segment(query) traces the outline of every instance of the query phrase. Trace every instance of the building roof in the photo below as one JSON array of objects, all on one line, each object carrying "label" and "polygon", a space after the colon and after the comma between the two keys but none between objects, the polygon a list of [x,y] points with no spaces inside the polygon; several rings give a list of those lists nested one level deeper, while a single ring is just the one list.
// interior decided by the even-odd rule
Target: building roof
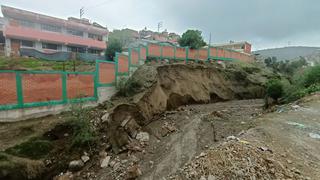
[{"label": "building roof", "polygon": [[68,20],[58,18],[45,15],[32,12],[11,7],[2,5],[1,7],[2,11],[4,17],[8,17],[13,18],[25,20],[35,21],[37,22],[56,25],[63,26],[67,28],[75,28],[80,30],[98,34],[100,35],[104,35],[108,34],[108,30],[107,28],[99,27],[95,24],[91,24],[88,20],[84,20],[75,18],[68,18]]}]

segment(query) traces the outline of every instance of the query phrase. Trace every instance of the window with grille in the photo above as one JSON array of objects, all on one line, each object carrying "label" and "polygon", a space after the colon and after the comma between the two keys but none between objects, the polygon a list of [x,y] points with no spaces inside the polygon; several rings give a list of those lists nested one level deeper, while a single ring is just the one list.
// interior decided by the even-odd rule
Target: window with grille
[{"label": "window with grille", "polygon": [[21,43],[21,47],[34,47],[34,42],[25,40],[22,40]]},{"label": "window with grille", "polygon": [[30,28],[34,28],[35,26],[35,24],[33,22],[25,20],[18,20],[18,21],[20,25],[21,26]]},{"label": "window with grille", "polygon": [[61,46],[57,44],[47,43],[42,43],[42,48],[45,49],[56,50],[60,50],[61,48]]},{"label": "window with grille", "polygon": [[41,24],[41,29],[46,31],[57,32],[62,32],[62,28],[58,26],[45,24]]},{"label": "window with grille", "polygon": [[102,41],[102,36],[100,35],[89,33],[88,36],[90,38],[96,40]]},{"label": "window with grille", "polygon": [[85,34],[81,31],[76,30],[72,29],[67,29],[67,33],[71,35],[83,37],[83,34]]}]

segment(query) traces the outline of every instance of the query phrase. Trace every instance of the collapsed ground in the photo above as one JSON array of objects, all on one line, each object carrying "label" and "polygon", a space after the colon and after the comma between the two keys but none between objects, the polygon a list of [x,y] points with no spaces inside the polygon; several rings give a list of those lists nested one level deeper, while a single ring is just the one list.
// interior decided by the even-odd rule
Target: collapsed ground
[{"label": "collapsed ground", "polygon": [[[96,109],[91,110],[92,115],[90,121],[94,124],[97,135],[96,143],[88,147],[74,149],[69,146],[72,141],[70,128],[63,123],[53,128],[57,124],[68,119],[70,113],[2,126],[0,134],[8,138],[1,138],[2,151],[36,136],[52,143],[53,150],[42,156],[34,159],[27,157],[23,157],[16,151],[8,151],[0,156],[0,166],[7,167],[6,172],[2,170],[0,178],[9,177],[13,179],[25,178],[36,179],[50,179],[55,175],[62,173],[56,179],[166,179],[272,179],[280,178],[303,179],[317,179],[319,175],[319,157],[317,153],[319,147],[319,140],[311,137],[310,133],[317,134],[320,128],[317,109],[320,103],[316,100],[296,106],[281,107],[278,112],[266,114],[262,109],[263,100],[255,98],[263,98],[263,85],[267,79],[277,75],[252,66],[232,64],[222,65],[215,64],[206,66],[190,65],[172,65],[155,67],[143,66],[135,74],[131,80],[131,84],[123,88],[131,91],[124,91],[123,97],[116,96],[110,104],[105,104]],[[74,161],[79,165],[78,169],[71,169],[69,162]],[[17,166],[22,168],[15,178],[11,173],[15,173]],[[8,136],[13,131],[24,132],[25,136],[18,133]],[[30,165],[26,167],[16,162],[21,161]],[[45,124],[46,120],[50,120],[51,125]],[[253,100],[240,100],[249,98]]]}]

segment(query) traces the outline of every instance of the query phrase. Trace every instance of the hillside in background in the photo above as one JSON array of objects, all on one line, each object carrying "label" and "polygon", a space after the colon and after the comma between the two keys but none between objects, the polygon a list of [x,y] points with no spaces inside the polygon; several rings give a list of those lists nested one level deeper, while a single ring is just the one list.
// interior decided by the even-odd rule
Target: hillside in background
[{"label": "hillside in background", "polygon": [[320,47],[306,47],[299,46],[295,47],[291,47],[277,48],[271,49],[259,50],[254,52],[255,54],[259,54],[263,57],[273,57],[273,56],[277,57],[278,60],[293,60],[299,58],[300,56],[305,57],[312,56],[317,58],[320,53]]}]

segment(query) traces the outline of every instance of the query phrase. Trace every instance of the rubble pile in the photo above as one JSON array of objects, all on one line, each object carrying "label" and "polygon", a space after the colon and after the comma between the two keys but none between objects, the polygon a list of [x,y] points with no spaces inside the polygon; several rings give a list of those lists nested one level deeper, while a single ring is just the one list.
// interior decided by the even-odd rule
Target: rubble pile
[{"label": "rubble pile", "polygon": [[290,169],[285,166],[279,161],[276,158],[272,151],[268,149],[256,147],[248,143],[249,142],[234,139],[224,143],[217,147],[201,153],[200,155],[195,157],[195,159],[181,168],[179,173],[169,176],[169,179],[174,179],[178,180],[183,179],[201,179],[205,180],[222,179],[307,179],[302,177],[301,172],[296,169]]}]

